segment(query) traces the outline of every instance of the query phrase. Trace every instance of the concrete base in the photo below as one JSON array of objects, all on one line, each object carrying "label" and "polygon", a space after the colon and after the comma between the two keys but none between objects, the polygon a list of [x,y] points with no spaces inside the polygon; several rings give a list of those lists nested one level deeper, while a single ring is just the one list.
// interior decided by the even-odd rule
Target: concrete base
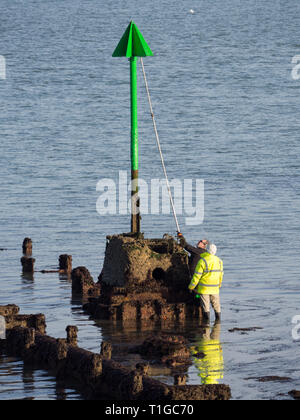
[{"label": "concrete base", "polygon": [[84,305],[84,309],[96,319],[119,320],[149,320],[156,321],[161,320],[182,321],[189,317],[201,318],[201,313],[198,303],[188,290],[190,279],[187,252],[173,239],[152,239],[134,238],[129,235],[122,235],[108,236],[103,269],[99,277],[98,290],[101,290],[99,298],[89,299],[89,303]]}]

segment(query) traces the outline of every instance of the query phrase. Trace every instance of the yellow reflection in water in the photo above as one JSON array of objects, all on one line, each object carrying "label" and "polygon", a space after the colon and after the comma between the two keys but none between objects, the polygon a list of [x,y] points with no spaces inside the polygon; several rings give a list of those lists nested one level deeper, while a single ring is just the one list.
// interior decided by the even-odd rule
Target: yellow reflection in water
[{"label": "yellow reflection in water", "polygon": [[[199,371],[198,377],[200,376],[202,384],[218,384],[221,378],[223,380],[224,369],[223,350],[220,341],[221,324],[217,322],[211,330],[210,326],[203,328],[200,333],[195,345],[191,347],[191,351],[195,365]],[[203,352],[205,356],[203,358]]]}]

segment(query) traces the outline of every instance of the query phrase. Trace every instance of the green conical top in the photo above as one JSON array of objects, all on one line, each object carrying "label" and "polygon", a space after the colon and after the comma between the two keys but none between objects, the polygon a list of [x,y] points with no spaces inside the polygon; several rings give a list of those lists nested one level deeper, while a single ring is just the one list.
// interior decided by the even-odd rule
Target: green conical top
[{"label": "green conical top", "polygon": [[131,21],[114,52],[112,56],[115,57],[129,57],[127,58],[135,57],[139,57],[152,56],[153,54],[150,48],[147,44],[138,28],[133,21]]}]

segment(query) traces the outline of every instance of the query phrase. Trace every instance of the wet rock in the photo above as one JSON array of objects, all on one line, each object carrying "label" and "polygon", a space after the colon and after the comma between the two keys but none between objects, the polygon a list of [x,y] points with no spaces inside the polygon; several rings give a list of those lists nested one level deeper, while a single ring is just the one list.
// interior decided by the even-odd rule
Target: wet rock
[{"label": "wet rock", "polygon": [[24,256],[24,257],[21,258],[21,261],[23,273],[30,273],[28,274],[34,273],[34,269],[35,259]]},{"label": "wet rock", "polygon": [[72,293],[76,295],[87,296],[91,295],[96,296],[100,294],[100,287],[94,283],[93,277],[91,276],[89,271],[87,268],[83,267],[78,267],[73,270],[71,274],[72,282]]},{"label": "wet rock", "polygon": [[68,348],[67,358],[63,369],[60,373],[60,377],[67,377],[75,379],[77,381],[90,386],[101,376],[102,372],[102,359],[100,355],[90,352],[81,348],[71,346],[73,347]]},{"label": "wet rock", "polygon": [[72,271],[72,257],[73,256],[64,254],[59,256],[59,268],[60,272],[65,273],[71,273]]},{"label": "wet rock", "polygon": [[248,380],[255,380],[259,382],[287,382],[291,381],[291,378],[286,377],[272,376],[265,376],[263,377],[250,377],[245,379]]},{"label": "wet rock", "polygon": [[161,362],[166,364],[167,366],[171,368],[175,368],[184,366],[186,367],[190,365],[192,365],[192,361],[189,358],[185,357],[175,356],[177,357],[170,357],[172,358],[166,357],[161,360]]},{"label": "wet rock", "polygon": [[148,337],[142,344],[141,346],[137,346],[135,350],[144,357],[148,359],[154,360],[158,360],[159,362],[169,364],[167,365],[173,366],[191,363],[190,358],[190,353],[189,349],[188,344],[184,337],[180,336],[163,334],[159,334],[157,335]]},{"label": "wet rock", "polygon": [[[67,382],[76,388],[87,398],[97,399],[134,400],[160,400],[164,401],[177,400],[204,400],[208,399],[215,400],[224,400],[230,398],[230,388],[225,385],[195,386],[179,385],[173,386],[164,384],[145,375],[146,366],[137,366],[136,370],[131,370],[111,360],[105,359],[99,355],[69,344],[66,339],[58,339],[42,334],[33,328],[15,327],[8,330],[5,342],[5,354],[22,357],[25,362],[37,367],[50,370],[59,379]],[[183,380],[177,382],[183,384]]]},{"label": "wet rock", "polygon": [[231,398],[231,391],[229,386],[225,385],[205,385],[201,386],[193,385],[185,385],[181,386],[174,386],[171,391],[170,395],[170,399],[175,400],[199,400],[203,401],[230,400]]},{"label": "wet rock", "polygon": [[[101,382],[99,381],[98,395],[104,395],[108,396],[113,394],[118,401],[121,397],[125,400],[144,399],[145,395],[144,388],[146,377],[137,372],[124,367],[120,364],[110,360],[103,360],[103,370],[101,380]],[[158,382],[154,382],[154,387],[159,387],[162,385]]]},{"label": "wet rock", "polygon": [[235,328],[228,330],[230,333],[237,332],[241,332],[242,334],[246,334],[248,332],[259,330],[263,330],[263,328],[261,327],[250,327],[248,328]]},{"label": "wet rock", "polygon": [[32,256],[32,240],[29,238],[25,238],[23,242],[22,248],[24,257],[25,256],[30,257]]},{"label": "wet rock", "polygon": [[15,327],[33,328],[41,333],[45,333],[46,329],[46,323],[44,314],[28,315],[23,315],[19,314],[19,307],[15,305],[7,305],[5,306],[0,306],[0,315],[5,317],[6,325],[6,329],[11,329]]},{"label": "wet rock", "polygon": [[190,281],[187,253],[172,239],[152,239],[136,238],[126,234],[107,237],[108,240],[103,268],[97,284],[101,287],[101,293],[99,298],[84,305],[84,310],[96,319],[117,320],[128,321],[132,320],[151,321],[184,321],[190,316],[201,318],[201,311],[198,304],[188,291],[188,285]]},{"label": "wet rock", "polygon": [[0,315],[6,317],[6,316],[10,316],[18,314],[20,309],[17,305],[10,304],[8,305],[0,305]]},{"label": "wet rock", "polygon": [[129,395],[134,397],[142,393],[143,389],[143,375],[138,371],[132,371],[129,375],[129,379],[128,384],[129,388],[128,391]]},{"label": "wet rock", "polygon": [[6,328],[10,329],[15,327],[32,328],[33,328],[43,334],[46,330],[46,326],[45,317],[43,314],[39,314],[35,315],[22,315],[10,316],[6,317]]},{"label": "wet rock", "polygon": [[6,349],[7,354],[22,357],[27,363],[45,368],[51,369],[59,377],[70,378],[85,385],[89,384],[91,386],[96,379],[102,372],[102,360],[101,356],[74,346],[73,343],[69,344],[66,339],[56,339],[40,333],[33,328],[15,327],[7,330]]},{"label": "wet rock", "polygon": [[15,327],[11,329],[7,329],[6,334],[6,351],[12,355],[24,357],[26,350],[35,345],[35,330],[32,328]]},{"label": "wet rock", "polygon": [[136,371],[137,371],[142,375],[148,375],[150,367],[151,366],[147,363],[137,363],[136,366]]},{"label": "wet rock", "polygon": [[110,360],[112,356],[112,344],[109,342],[104,342],[104,340],[101,344],[101,353],[100,353],[104,360],[105,359]]},{"label": "wet rock", "polygon": [[300,391],[298,390],[293,390],[288,393],[288,394],[296,400],[300,400]]},{"label": "wet rock", "polygon": [[69,326],[66,328],[67,336],[67,342],[68,344],[73,346],[77,346],[77,344],[78,328],[75,326]]},{"label": "wet rock", "polygon": [[108,242],[107,244],[104,263],[101,277],[103,282],[108,285],[128,288],[132,287],[145,291],[145,287],[152,292],[159,291],[163,285],[167,286],[172,284],[173,288],[177,286],[177,291],[185,289],[189,281],[188,260],[187,255],[177,243],[173,239],[169,240],[161,239],[136,239],[123,234],[107,237]]},{"label": "wet rock", "polygon": [[183,374],[178,374],[174,376],[174,385],[175,385],[181,386],[186,385],[187,377],[187,375]]},{"label": "wet rock", "polygon": [[69,340],[62,339],[58,339],[57,338],[56,343],[57,348],[56,355],[58,361],[64,360],[67,358],[68,350],[68,344],[70,345],[74,345],[72,343],[68,343],[68,341]]}]

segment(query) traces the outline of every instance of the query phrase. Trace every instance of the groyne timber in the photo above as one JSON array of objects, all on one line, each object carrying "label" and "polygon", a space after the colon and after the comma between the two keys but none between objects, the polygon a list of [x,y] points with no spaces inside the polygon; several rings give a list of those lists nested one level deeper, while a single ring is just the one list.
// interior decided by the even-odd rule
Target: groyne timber
[{"label": "groyne timber", "polygon": [[44,369],[61,381],[65,381],[80,392],[85,399],[141,400],[158,400],[162,401],[181,400],[227,400],[231,398],[230,388],[226,385],[167,385],[157,380],[150,378],[147,374],[147,367],[139,365],[134,369],[130,369],[112,360],[112,350],[110,344],[103,342],[98,354],[88,351],[77,346],[77,326],[70,326],[66,328],[67,334],[66,338],[54,338],[46,335],[46,321],[43,314],[31,315],[19,315],[19,308],[15,305],[0,306],[0,315],[4,317],[6,322],[6,339],[0,341],[0,352],[4,354],[21,358],[27,364],[40,369]]}]

